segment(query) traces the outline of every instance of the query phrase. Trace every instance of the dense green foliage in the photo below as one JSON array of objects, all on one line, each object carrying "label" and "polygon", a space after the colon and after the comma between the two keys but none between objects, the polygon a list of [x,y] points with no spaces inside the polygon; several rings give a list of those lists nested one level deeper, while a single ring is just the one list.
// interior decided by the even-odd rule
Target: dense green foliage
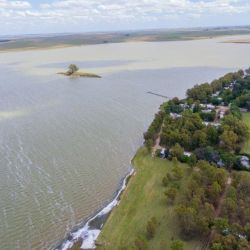
[{"label": "dense green foliage", "polygon": [[155,141],[160,131],[164,117],[164,113],[162,112],[160,112],[156,114],[154,119],[147,131],[147,132],[144,133],[144,138],[146,147],[149,149],[150,152],[152,146],[154,145],[154,141]]},{"label": "dense green foliage", "polygon": [[217,168],[205,161],[199,161],[192,170],[188,176],[178,173],[183,170],[178,165],[164,176],[167,200],[172,200],[166,204],[169,206],[174,207],[176,218],[179,224],[179,228],[183,240],[200,239],[210,238],[209,243],[212,249],[233,250],[250,249],[250,175],[247,173],[234,172],[231,176],[226,170]]},{"label": "dense green foliage", "polygon": [[219,216],[214,224],[215,233],[214,233],[212,238],[213,246],[220,245],[223,247],[221,248],[226,250],[237,249],[250,249],[250,198],[250,175],[247,173],[238,173],[234,173],[232,185],[228,188],[227,192],[223,200],[222,207]]},{"label": "dense green foliage", "polygon": [[[155,117],[147,132],[144,134],[145,144],[150,151],[160,134],[160,145],[165,148],[169,158],[176,157],[180,161],[189,163],[191,165],[196,163],[196,160],[205,160],[220,166],[225,166],[229,168],[242,169],[238,154],[249,137],[248,126],[241,120],[242,116],[240,110],[241,106],[247,108],[248,100],[246,97],[246,91],[250,91],[250,77],[244,75],[244,71],[239,71],[235,73],[230,73],[209,84],[207,83],[195,86],[187,91],[187,99],[179,100],[178,98],[174,98],[165,103],[161,106],[161,110]],[[216,107],[208,103],[216,98],[225,105],[231,103],[227,106],[220,106]],[[194,153],[188,157],[184,154],[185,151]],[[160,155],[160,151],[157,151],[157,155]]]},{"label": "dense green foliage", "polygon": [[217,208],[220,197],[225,188],[227,175],[225,170],[216,168],[208,163],[203,161],[199,161],[196,165],[195,168],[187,182],[185,190],[182,190],[182,197],[176,201],[175,209],[178,219],[180,226],[181,231],[184,238],[197,237],[204,236],[208,235],[214,222],[216,208]]},{"label": "dense green foliage", "polygon": [[[162,183],[168,206],[174,207],[175,214],[179,224],[179,229],[184,240],[191,239],[206,239],[210,248],[216,250],[231,250],[250,249],[250,195],[250,175],[241,173],[229,174],[226,169],[249,170],[250,168],[242,165],[240,152],[249,138],[249,127],[242,120],[241,107],[250,111],[250,76],[241,71],[230,73],[212,82],[195,86],[187,91],[187,99],[180,100],[175,98],[165,103],[161,106],[160,118],[156,118],[148,130],[155,132],[146,134],[145,140],[152,139],[152,146],[160,135],[160,144],[167,154],[162,155],[159,149],[157,156],[171,159],[176,167],[162,178]],[[178,167],[177,160],[189,163],[193,168],[189,177],[183,175],[182,170]],[[182,249],[181,242],[172,241],[171,249]]]},{"label": "dense green foliage", "polygon": [[[148,150],[143,149],[139,151],[140,158],[136,157],[135,162],[137,173],[128,189],[129,193],[124,195],[120,206],[111,217],[104,229],[109,232],[108,238],[101,235],[101,249],[146,249],[167,250],[202,249],[193,247],[192,242],[203,244],[204,249],[219,250],[250,250],[250,173],[236,170],[250,170],[250,166],[244,166],[241,160],[243,155],[244,145],[249,139],[249,128],[245,123],[240,108],[250,109],[250,77],[242,71],[234,73],[230,73],[212,82],[195,86],[187,91],[187,98],[182,100],[175,98],[162,104],[147,132],[144,134],[145,144]],[[152,149],[155,150],[154,159],[149,153]],[[250,157],[246,151],[244,158]],[[186,164],[180,162],[188,163],[190,167]]]}]

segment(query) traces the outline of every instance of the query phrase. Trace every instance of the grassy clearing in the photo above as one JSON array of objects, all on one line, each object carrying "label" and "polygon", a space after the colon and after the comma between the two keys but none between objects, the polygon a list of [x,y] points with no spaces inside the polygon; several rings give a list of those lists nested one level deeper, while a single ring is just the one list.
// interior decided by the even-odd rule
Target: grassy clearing
[{"label": "grassy clearing", "polygon": [[[248,125],[250,131],[250,113],[242,113],[243,117],[243,121]],[[242,150],[242,152],[244,152],[250,154],[250,138],[245,144]]]},{"label": "grassy clearing", "polygon": [[[127,188],[123,195],[119,206],[113,210],[100,235],[97,242],[99,246],[97,249],[113,249],[117,250],[122,249],[131,249],[137,236],[146,237],[146,224],[151,217],[155,217],[159,223],[155,236],[152,240],[148,241],[148,249],[160,250],[169,249],[171,239],[178,239],[178,228],[174,214],[173,207],[168,205],[164,193],[165,189],[162,184],[162,179],[165,174],[173,168],[173,163],[169,161],[158,159],[153,159],[147,152],[145,148],[141,148],[137,153],[133,161],[134,166],[137,174],[131,178]],[[189,250],[201,249],[201,243],[196,241],[191,241],[189,242],[185,242],[185,249]],[[183,166],[188,174],[189,168],[185,165]]]}]

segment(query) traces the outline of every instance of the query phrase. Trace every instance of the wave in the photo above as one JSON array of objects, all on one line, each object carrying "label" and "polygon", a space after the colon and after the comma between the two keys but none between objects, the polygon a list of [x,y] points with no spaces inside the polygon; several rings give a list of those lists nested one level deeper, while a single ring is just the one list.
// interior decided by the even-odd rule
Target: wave
[{"label": "wave", "polygon": [[131,165],[130,169],[126,176],[122,179],[120,187],[117,191],[113,200],[92,217],[83,225],[81,226],[77,229],[69,234],[66,240],[63,241],[59,246],[54,249],[59,250],[66,250],[70,248],[77,242],[81,240],[82,244],[81,245],[81,249],[95,249],[96,247],[95,242],[100,233],[103,226],[109,215],[115,206],[119,205],[120,197],[122,193],[125,189],[127,185],[128,181],[128,180],[133,174],[135,170]]}]

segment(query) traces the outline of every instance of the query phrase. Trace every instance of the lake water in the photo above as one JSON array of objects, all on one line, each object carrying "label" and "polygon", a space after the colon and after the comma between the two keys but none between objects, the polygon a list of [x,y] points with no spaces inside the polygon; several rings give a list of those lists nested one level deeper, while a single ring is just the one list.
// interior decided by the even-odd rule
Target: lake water
[{"label": "lake water", "polygon": [[[90,46],[52,50],[31,51],[4,53],[0,53],[0,249],[49,249],[55,247],[75,225],[83,221],[109,201],[113,196],[121,180],[128,171],[130,160],[142,142],[142,134],[147,128],[159,106],[165,99],[148,94],[148,90],[172,97],[176,96],[184,97],[186,89],[197,83],[211,80],[237,68],[248,66],[250,55],[250,45],[228,44],[218,43],[218,39],[205,40],[184,42],[144,43],[133,43]],[[102,79],[72,79],[54,74],[74,61],[83,67],[102,75]]]}]

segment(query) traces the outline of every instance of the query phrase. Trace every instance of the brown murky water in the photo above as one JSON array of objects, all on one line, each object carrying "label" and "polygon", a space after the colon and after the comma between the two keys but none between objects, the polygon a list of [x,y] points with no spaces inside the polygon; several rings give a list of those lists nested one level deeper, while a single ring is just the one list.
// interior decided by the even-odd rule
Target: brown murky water
[{"label": "brown murky water", "polygon": [[[160,104],[165,99],[145,93],[149,91],[157,92],[169,96],[183,97],[187,88],[195,84],[213,79],[235,68],[247,66],[247,61],[250,56],[250,49],[249,45],[219,44],[212,40],[201,41],[161,43],[142,43],[103,45],[45,51],[31,51],[0,54],[0,249],[48,249],[56,245],[76,225],[98,210],[111,199],[121,179],[128,171],[130,159],[142,142],[142,135],[151,121]],[[83,68],[102,74],[102,79],[68,79],[53,73],[75,61]],[[207,43],[215,48],[207,47]]]}]

